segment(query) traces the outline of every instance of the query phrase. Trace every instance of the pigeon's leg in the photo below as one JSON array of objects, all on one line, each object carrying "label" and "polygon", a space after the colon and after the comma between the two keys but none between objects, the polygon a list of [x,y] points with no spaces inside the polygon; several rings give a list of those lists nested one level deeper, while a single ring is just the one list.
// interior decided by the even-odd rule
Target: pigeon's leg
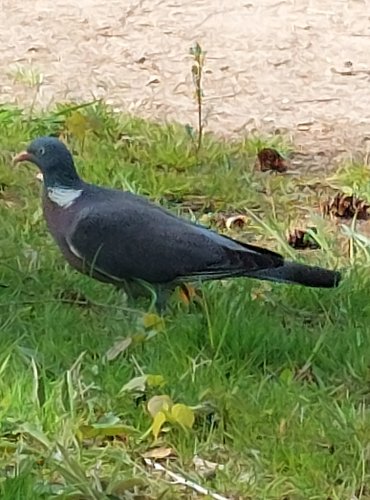
[{"label": "pigeon's leg", "polygon": [[123,290],[127,297],[128,302],[131,302],[134,298],[134,296],[131,284],[127,281],[123,281],[121,287],[119,288],[123,289]]},{"label": "pigeon's leg", "polygon": [[127,300],[127,304],[131,307],[135,306],[135,303],[138,298],[142,295],[143,291],[142,287],[136,283],[132,281],[125,281],[121,283],[120,288],[125,293]]},{"label": "pigeon's leg", "polygon": [[127,304],[134,307],[136,300],[140,297],[150,297],[151,302],[149,309],[155,308],[159,314],[163,314],[165,312],[169,296],[172,291],[172,288],[164,285],[152,285],[140,280],[136,280],[134,281],[125,281],[121,283],[120,288],[123,290],[127,297]]},{"label": "pigeon's leg", "polygon": [[168,299],[171,294],[173,290],[173,287],[166,286],[162,285],[156,285],[155,287],[154,285],[155,299],[155,307],[158,313],[162,315],[166,310],[167,306]]}]

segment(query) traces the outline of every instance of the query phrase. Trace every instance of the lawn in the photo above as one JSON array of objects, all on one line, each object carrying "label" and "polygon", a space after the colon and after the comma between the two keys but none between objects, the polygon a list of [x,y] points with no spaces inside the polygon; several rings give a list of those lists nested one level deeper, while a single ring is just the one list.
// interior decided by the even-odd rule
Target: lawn
[{"label": "lawn", "polygon": [[[288,154],[293,146],[280,138],[247,137],[230,142],[205,134],[199,152],[193,132],[183,125],[162,125],[115,113],[99,102],[88,105],[64,105],[38,116],[5,105],[0,110],[0,375],[0,498],[5,500],[28,499],[140,499],[211,498],[270,499],[370,499],[370,304],[369,300],[370,278],[368,240],[358,235],[367,230],[367,224],[322,217],[318,206],[338,189],[370,199],[369,169],[363,161],[345,163],[338,171],[312,173],[304,167],[284,174],[257,171],[254,162],[258,148],[271,145]],[[66,264],[47,231],[40,205],[41,184],[32,165],[11,166],[11,158],[34,137],[47,134],[61,135],[73,151],[79,172],[88,181],[140,193],[184,216],[197,220],[230,236],[263,245],[297,260],[343,270],[343,281],[337,290],[318,290],[240,279],[195,285],[188,294],[174,293],[166,316],[158,317],[149,302],[143,299],[128,308],[122,293],[77,273]],[[287,245],[286,230],[315,225],[320,249],[298,251]],[[209,490],[208,496],[173,482],[168,474],[154,469],[155,463]],[[225,226],[225,219],[236,214],[244,214],[243,225]]]}]

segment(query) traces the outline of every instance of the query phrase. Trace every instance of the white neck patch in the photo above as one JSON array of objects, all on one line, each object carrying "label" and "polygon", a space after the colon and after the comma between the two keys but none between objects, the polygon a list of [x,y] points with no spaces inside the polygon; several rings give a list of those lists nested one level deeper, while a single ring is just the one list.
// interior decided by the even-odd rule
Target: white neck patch
[{"label": "white neck patch", "polygon": [[53,187],[51,188],[47,188],[47,195],[51,201],[63,208],[67,208],[72,205],[75,201],[82,193],[82,189],[77,190],[75,189],[59,187]]}]

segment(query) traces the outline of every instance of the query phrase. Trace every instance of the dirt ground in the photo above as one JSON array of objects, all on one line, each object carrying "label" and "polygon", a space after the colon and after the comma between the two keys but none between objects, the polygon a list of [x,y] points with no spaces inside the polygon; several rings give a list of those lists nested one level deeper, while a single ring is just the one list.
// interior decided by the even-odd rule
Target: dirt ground
[{"label": "dirt ground", "polygon": [[191,74],[190,46],[197,40],[207,52],[207,71],[204,83],[207,128],[223,135],[245,134],[257,129],[268,134],[277,130],[288,134],[296,143],[298,150],[335,158],[349,151],[359,150],[365,154],[370,146],[370,0],[192,0],[143,0],[131,3],[124,0],[0,0],[0,50],[1,54],[0,101],[29,105],[35,97],[35,87],[29,84],[29,77],[19,77],[23,73],[43,79],[35,103],[47,108],[53,101],[90,99],[103,97],[117,108],[144,116],[196,124],[196,115]]}]

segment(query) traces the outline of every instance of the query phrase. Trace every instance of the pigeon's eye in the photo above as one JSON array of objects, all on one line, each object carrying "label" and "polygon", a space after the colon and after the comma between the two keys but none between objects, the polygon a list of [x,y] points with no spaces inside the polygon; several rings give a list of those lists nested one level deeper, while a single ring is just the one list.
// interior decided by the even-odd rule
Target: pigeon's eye
[{"label": "pigeon's eye", "polygon": [[39,155],[41,155],[41,156],[45,154],[45,149],[44,147],[40,147],[38,151]]}]

